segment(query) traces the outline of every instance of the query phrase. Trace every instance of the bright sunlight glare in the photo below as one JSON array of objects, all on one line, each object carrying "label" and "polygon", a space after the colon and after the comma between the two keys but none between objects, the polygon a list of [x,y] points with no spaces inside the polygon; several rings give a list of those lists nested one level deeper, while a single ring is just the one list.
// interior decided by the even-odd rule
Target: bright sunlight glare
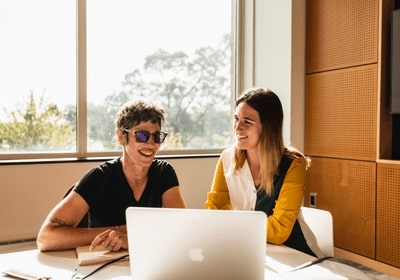
[{"label": "bright sunlight glare", "polygon": [[[87,0],[88,50],[88,89],[100,103],[105,97],[119,90],[125,74],[143,65],[144,57],[160,48],[169,52],[182,51],[190,53],[200,46],[215,46],[221,39],[221,34],[230,33],[229,19],[231,11],[227,9],[227,1],[217,0],[145,0]],[[25,101],[31,91],[39,96],[43,94],[50,101],[60,105],[76,104],[76,1],[64,0],[1,0],[0,5],[0,84],[1,108],[13,106]],[[176,12],[186,9],[188,13]],[[0,110],[0,119],[4,111]]]}]

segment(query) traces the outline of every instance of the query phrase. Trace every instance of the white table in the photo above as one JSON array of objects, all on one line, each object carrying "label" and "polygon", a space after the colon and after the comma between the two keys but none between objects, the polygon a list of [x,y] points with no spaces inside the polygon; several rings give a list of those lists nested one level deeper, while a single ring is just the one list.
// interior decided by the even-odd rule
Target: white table
[{"label": "white table", "polygon": [[[289,272],[299,266],[316,259],[313,257],[284,246],[275,246],[268,243],[267,248],[265,266],[265,279],[269,280],[280,279],[305,279],[309,280],[316,279],[332,280],[355,279],[377,279],[381,280],[385,279],[398,279],[389,276],[380,274],[371,276],[366,274],[360,270],[334,262],[324,262],[299,270],[293,272]],[[12,253],[0,254],[0,272],[14,267],[31,273],[38,274],[42,276],[49,276],[53,279],[70,280],[75,271],[82,276],[86,275],[96,269],[99,265],[79,266],[75,255],[74,250],[42,253],[37,250],[29,250]],[[128,258],[110,265],[100,270],[87,279],[107,279],[126,280],[131,279],[129,263]],[[10,279],[2,275],[0,279]]]}]

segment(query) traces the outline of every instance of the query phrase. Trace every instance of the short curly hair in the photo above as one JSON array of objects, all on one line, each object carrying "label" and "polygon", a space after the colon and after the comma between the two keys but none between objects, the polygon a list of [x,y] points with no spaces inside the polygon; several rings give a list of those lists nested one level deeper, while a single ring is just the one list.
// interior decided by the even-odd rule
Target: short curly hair
[{"label": "short curly hair", "polygon": [[142,122],[150,121],[150,122],[159,124],[161,128],[161,126],[164,121],[165,117],[165,112],[163,108],[151,102],[147,101],[139,100],[134,101],[126,103],[120,109],[116,115],[115,120],[115,124],[117,129],[124,131],[124,129],[129,129],[134,126]]}]

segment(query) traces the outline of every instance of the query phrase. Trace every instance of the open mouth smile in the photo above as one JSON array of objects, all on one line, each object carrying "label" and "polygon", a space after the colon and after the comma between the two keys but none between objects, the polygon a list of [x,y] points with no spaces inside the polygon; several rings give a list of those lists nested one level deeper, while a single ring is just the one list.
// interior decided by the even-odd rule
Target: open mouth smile
[{"label": "open mouth smile", "polygon": [[247,139],[248,137],[249,136],[236,135],[237,139],[240,140]]},{"label": "open mouth smile", "polygon": [[144,156],[146,157],[150,157],[153,156],[154,152],[153,150],[146,150],[142,149],[144,150],[139,150],[139,153]]}]

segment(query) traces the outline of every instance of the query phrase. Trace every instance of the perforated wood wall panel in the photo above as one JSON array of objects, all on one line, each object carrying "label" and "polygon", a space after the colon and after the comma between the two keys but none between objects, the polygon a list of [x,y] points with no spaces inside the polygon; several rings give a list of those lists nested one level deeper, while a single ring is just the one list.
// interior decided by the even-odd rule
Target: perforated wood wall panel
[{"label": "perforated wood wall panel", "polygon": [[306,69],[307,73],[317,72],[371,63],[376,63],[378,60],[378,30],[379,0],[337,0],[333,1],[307,0],[306,45]]},{"label": "perforated wood wall panel", "polygon": [[375,258],[375,202],[376,162],[371,162],[347,160],[312,157],[312,164],[306,176],[306,188],[304,205],[309,206],[309,192],[317,192],[317,208],[329,210],[333,214],[334,234],[334,242],[335,246],[367,257]]},{"label": "perforated wood wall panel", "polygon": [[305,148],[305,152],[310,155],[365,160],[376,160],[377,122],[377,64],[369,65],[309,75],[306,76]]},{"label": "perforated wood wall panel", "polygon": [[388,164],[378,163],[378,167],[377,174],[378,178],[377,183],[377,240],[376,259],[385,263],[399,267],[400,267],[400,185],[400,163],[396,164]]}]

